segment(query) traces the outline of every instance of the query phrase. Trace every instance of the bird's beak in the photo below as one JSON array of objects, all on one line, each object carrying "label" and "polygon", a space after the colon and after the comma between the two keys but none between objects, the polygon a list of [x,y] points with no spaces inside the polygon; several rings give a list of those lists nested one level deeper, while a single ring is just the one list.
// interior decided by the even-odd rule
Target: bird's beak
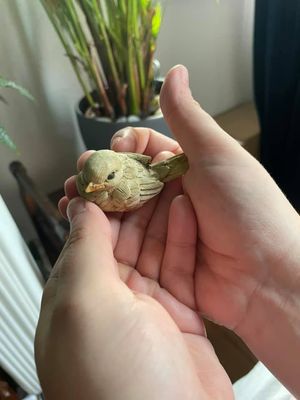
[{"label": "bird's beak", "polygon": [[91,181],[85,189],[85,192],[88,193],[94,192],[105,188],[105,184],[104,183],[100,184],[96,184],[92,182]]}]

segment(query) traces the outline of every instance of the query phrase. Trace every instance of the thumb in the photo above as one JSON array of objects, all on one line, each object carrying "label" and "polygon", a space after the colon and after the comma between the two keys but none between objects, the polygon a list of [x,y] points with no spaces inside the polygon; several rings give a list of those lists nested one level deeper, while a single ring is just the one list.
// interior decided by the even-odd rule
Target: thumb
[{"label": "thumb", "polygon": [[94,204],[78,197],[71,200],[67,209],[67,214],[71,225],[70,235],[66,244],[54,268],[52,279],[55,278],[57,287],[57,292],[65,293],[72,297],[72,293],[76,296],[85,295],[94,291],[104,294],[110,290],[113,283],[118,283],[118,274],[113,252],[111,232],[110,225],[104,213]]},{"label": "thumb", "polygon": [[220,127],[209,114],[207,114],[193,98],[189,86],[188,70],[181,64],[172,68],[166,76],[160,95],[160,105],[166,121],[177,140],[180,144],[187,155],[190,161],[199,159],[199,155],[204,160],[213,156],[219,157],[223,154],[229,156],[231,152],[236,152],[241,146],[224,131]]}]

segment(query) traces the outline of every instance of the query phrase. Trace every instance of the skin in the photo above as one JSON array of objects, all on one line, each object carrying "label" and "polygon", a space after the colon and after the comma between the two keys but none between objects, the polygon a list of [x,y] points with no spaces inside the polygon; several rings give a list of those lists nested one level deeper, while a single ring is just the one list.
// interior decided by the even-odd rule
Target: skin
[{"label": "skin", "polygon": [[[182,151],[188,156],[190,168],[183,180],[169,183],[158,197],[134,213],[105,216],[95,205],[78,199],[73,176],[65,184],[66,196],[59,202],[60,211],[72,221],[70,238],[45,288],[35,345],[38,373],[47,399],[81,399],[85,398],[114,399],[232,399],[230,383],[205,335],[200,314],[232,329],[246,342],[251,349],[296,396],[300,396],[300,386],[298,377],[300,354],[300,267],[300,225],[299,216],[261,165],[224,132],[193,99],[189,89],[186,69],[180,66],[171,70],[167,76],[161,94],[161,105],[165,118],[182,149],[177,142],[144,128],[129,128],[116,134],[112,143],[113,150],[145,153],[159,160]],[[80,171],[91,152],[87,152],[77,162]]]}]

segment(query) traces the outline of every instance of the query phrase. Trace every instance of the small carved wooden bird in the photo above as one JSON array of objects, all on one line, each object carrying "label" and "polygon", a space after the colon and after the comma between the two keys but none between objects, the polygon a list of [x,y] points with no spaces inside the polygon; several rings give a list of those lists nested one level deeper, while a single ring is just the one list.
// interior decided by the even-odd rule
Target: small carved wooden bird
[{"label": "small carved wooden bird", "polygon": [[172,157],[166,160],[157,163],[151,164],[152,157],[146,155],[135,153],[121,153],[110,150],[99,150],[92,154],[86,162],[81,172],[77,175],[76,182],[78,191],[81,196],[86,199],[97,204],[104,212],[115,211],[131,211],[140,207],[146,202],[161,192],[164,186],[164,183],[177,178],[185,173],[189,167],[187,158],[184,153]]}]

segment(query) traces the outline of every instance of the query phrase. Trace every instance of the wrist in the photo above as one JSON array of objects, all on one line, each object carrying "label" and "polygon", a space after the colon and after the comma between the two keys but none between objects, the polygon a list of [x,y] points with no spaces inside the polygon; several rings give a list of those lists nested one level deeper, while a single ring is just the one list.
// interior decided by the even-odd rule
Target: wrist
[{"label": "wrist", "polygon": [[296,397],[300,395],[299,371],[300,365],[300,269],[300,245],[298,245],[293,252],[285,259],[272,264],[272,273],[264,283],[258,288],[250,299],[247,311],[243,320],[236,329],[236,333],[241,337],[258,359],[264,363],[272,372]]}]

